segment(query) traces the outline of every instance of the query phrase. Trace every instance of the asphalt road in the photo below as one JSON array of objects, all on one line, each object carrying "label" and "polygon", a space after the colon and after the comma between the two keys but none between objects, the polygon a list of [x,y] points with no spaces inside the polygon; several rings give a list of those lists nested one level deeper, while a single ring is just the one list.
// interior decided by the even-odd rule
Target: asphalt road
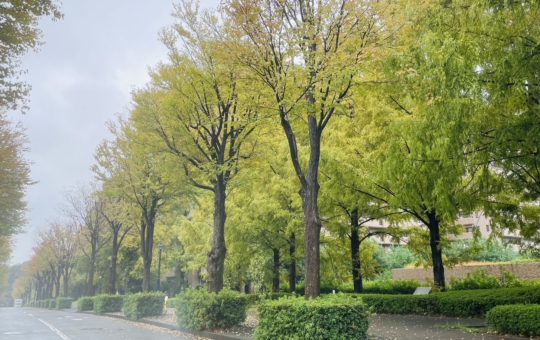
[{"label": "asphalt road", "polygon": [[154,340],[189,340],[190,338],[178,336],[169,331],[163,331],[156,328],[140,326],[128,321],[116,320],[112,318],[67,312],[63,311],[28,308],[0,308],[0,340],[7,340]]}]

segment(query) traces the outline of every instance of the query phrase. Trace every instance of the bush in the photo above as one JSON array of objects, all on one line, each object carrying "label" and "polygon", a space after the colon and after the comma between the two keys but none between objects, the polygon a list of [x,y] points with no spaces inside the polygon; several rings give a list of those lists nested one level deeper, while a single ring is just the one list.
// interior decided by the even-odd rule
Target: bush
[{"label": "bush", "polygon": [[488,275],[487,271],[478,269],[471,273],[469,272],[465,278],[461,279],[451,278],[450,280],[451,290],[463,290],[488,289],[522,287],[540,287],[540,280],[537,279],[533,280],[521,280],[507,270],[502,267],[500,276]]},{"label": "bush", "polygon": [[49,300],[48,301],[48,308],[52,309],[56,308],[56,301],[55,299],[51,299]]},{"label": "bush", "polygon": [[176,308],[178,302],[178,298],[170,298],[168,299],[167,300],[165,306],[167,308]]},{"label": "bush", "polygon": [[108,313],[115,312],[120,312],[122,308],[123,302],[123,296],[119,295],[111,295],[101,294],[103,295],[98,295],[94,297],[94,311],[98,314]]},{"label": "bush", "polygon": [[126,316],[136,320],[143,317],[148,316],[158,316],[163,314],[163,310],[165,302],[165,294],[161,292],[155,292],[151,293],[140,293],[128,295],[124,298],[123,311]]},{"label": "bush", "polygon": [[73,299],[68,297],[60,297],[56,299],[56,308],[59,309],[67,309],[71,308],[71,305],[73,301]]},{"label": "bush", "polygon": [[343,294],[333,294],[321,298],[306,300],[302,297],[287,297],[276,300],[267,300],[260,303],[258,308],[259,316],[259,323],[255,331],[254,336],[256,340],[285,339],[312,339],[316,340],[353,339],[367,339],[368,321],[369,312],[362,301]]},{"label": "bush", "polygon": [[[363,280],[363,294],[413,294],[416,288],[423,286],[419,281],[413,280],[395,280],[387,277],[379,279],[371,280]],[[322,286],[320,290],[321,294],[332,294],[334,290],[336,293],[354,293],[354,289],[352,283],[347,285],[333,286]],[[304,285],[299,285],[296,290],[296,294],[304,295]],[[286,294],[285,292],[280,294]]]},{"label": "bush", "polygon": [[217,293],[209,293],[205,290],[198,290],[188,289],[177,295],[178,301],[176,309],[177,320],[179,327],[196,330],[212,330],[216,328],[225,328],[240,324],[246,319],[246,300],[244,295],[225,289]]},{"label": "bush", "polygon": [[77,302],[77,310],[80,311],[84,311],[93,310],[94,304],[94,298],[92,297],[80,297]]},{"label": "bush", "polygon": [[486,315],[486,325],[491,329],[504,334],[512,334],[528,336],[540,336],[540,305],[508,305],[493,307]]},{"label": "bush", "polygon": [[242,297],[246,300],[246,304],[249,306],[255,305],[260,299],[260,295],[258,294],[241,294]]},{"label": "bush", "polygon": [[507,288],[503,295],[499,289],[485,290],[459,291],[453,291],[423,295],[361,295],[365,303],[372,308],[372,311],[378,313],[404,314],[427,313],[433,315],[441,315],[461,317],[466,317],[485,316],[488,311],[494,307],[499,305],[540,303],[540,288]]}]

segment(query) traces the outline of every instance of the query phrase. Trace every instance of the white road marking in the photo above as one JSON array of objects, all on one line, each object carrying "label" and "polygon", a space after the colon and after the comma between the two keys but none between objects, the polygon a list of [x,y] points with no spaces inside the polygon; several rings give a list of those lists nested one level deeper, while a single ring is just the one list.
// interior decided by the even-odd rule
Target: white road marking
[{"label": "white road marking", "polygon": [[8,332],[2,333],[5,335],[10,335],[23,334],[26,332],[24,331],[19,331],[15,332]]},{"label": "white road marking", "polygon": [[28,314],[30,316],[34,316],[32,314]]},{"label": "white road marking", "polygon": [[44,324],[63,339],[66,340],[72,340],[53,326],[46,322],[38,318],[38,320]]},{"label": "white road marking", "polygon": [[71,320],[77,321],[81,321],[84,319],[73,319]]}]

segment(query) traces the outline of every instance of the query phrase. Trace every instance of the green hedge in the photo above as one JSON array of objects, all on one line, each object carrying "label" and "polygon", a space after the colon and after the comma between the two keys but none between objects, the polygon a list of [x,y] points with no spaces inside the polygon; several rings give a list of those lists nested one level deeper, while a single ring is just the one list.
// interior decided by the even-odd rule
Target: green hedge
[{"label": "green hedge", "polygon": [[69,297],[58,297],[56,300],[56,308],[59,309],[70,309],[73,301],[73,299]]},{"label": "green hedge", "polygon": [[126,296],[124,300],[123,311],[126,316],[136,320],[137,319],[147,316],[158,316],[163,314],[163,310],[165,302],[165,294],[161,292],[155,292],[153,293],[139,293]]},{"label": "green hedge", "polygon": [[120,312],[122,310],[123,300],[123,296],[119,295],[111,295],[101,294],[103,295],[98,295],[94,297],[94,304],[93,308],[96,313],[99,314],[116,312]]},{"label": "green hedge", "polygon": [[487,312],[495,306],[511,304],[523,304],[540,303],[540,288],[509,288],[504,290],[504,294],[501,294],[501,289],[483,290],[459,291],[453,291],[423,295],[361,295],[364,302],[371,307],[373,312],[379,313],[400,314],[408,314],[427,313],[433,315],[441,315],[463,317],[485,316]]},{"label": "green hedge", "polygon": [[485,289],[507,288],[526,287],[535,287],[540,288],[540,280],[536,279],[532,280],[520,280],[506,269],[502,267],[500,276],[489,275],[486,270],[477,269],[473,272],[469,272],[466,277],[461,279],[451,278],[450,280],[451,290],[462,290]]},{"label": "green hedge", "polygon": [[167,300],[165,306],[167,308],[176,308],[178,302],[178,298],[170,298],[168,299]]},{"label": "green hedge", "polygon": [[[405,280],[383,279],[384,280],[363,281],[363,294],[413,294],[417,287],[423,286],[423,284],[416,280]],[[335,286],[327,286],[323,285],[320,290],[320,294],[346,293],[354,294],[354,289],[351,283],[347,285]],[[303,285],[299,285],[294,293],[304,296],[305,290]]]},{"label": "green hedge", "polygon": [[508,305],[493,307],[486,315],[486,325],[491,329],[503,334],[512,334],[528,336],[540,336],[540,305],[534,304],[536,305]]},{"label": "green hedge", "polygon": [[50,299],[48,304],[48,308],[53,309],[57,308],[56,307],[56,300],[54,299]]},{"label": "green hedge", "polygon": [[77,302],[77,310],[80,311],[84,311],[93,310],[94,304],[94,297],[80,297]]},{"label": "green hedge", "polygon": [[218,328],[225,328],[240,324],[245,320],[247,303],[245,297],[241,294],[225,289],[217,293],[209,293],[203,289],[199,290],[188,289],[177,295],[178,301],[176,309],[177,320],[179,327],[196,330],[212,330]]},{"label": "green hedge", "polygon": [[320,298],[307,300],[302,297],[287,297],[276,300],[267,300],[260,303],[258,308],[259,322],[254,334],[255,340],[294,339],[333,340],[352,339],[367,339],[368,321],[369,312],[361,299],[356,299],[343,294],[333,294]]}]

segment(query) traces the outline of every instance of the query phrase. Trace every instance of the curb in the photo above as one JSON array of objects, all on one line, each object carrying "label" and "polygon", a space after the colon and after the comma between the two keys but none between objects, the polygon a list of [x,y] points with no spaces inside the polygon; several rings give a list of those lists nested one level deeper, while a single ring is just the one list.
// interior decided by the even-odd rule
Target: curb
[{"label": "curb", "polygon": [[[170,324],[147,320],[134,320],[125,316],[114,314],[105,313],[101,315],[105,316],[138,323],[146,324],[170,330],[180,331],[180,332],[188,334],[206,338],[214,340],[250,340],[244,337],[226,334],[210,332],[206,331],[197,331],[180,328],[177,326]],[[75,313],[80,313],[89,314],[93,315],[100,316],[100,315],[93,312],[83,311],[75,311]]]}]

